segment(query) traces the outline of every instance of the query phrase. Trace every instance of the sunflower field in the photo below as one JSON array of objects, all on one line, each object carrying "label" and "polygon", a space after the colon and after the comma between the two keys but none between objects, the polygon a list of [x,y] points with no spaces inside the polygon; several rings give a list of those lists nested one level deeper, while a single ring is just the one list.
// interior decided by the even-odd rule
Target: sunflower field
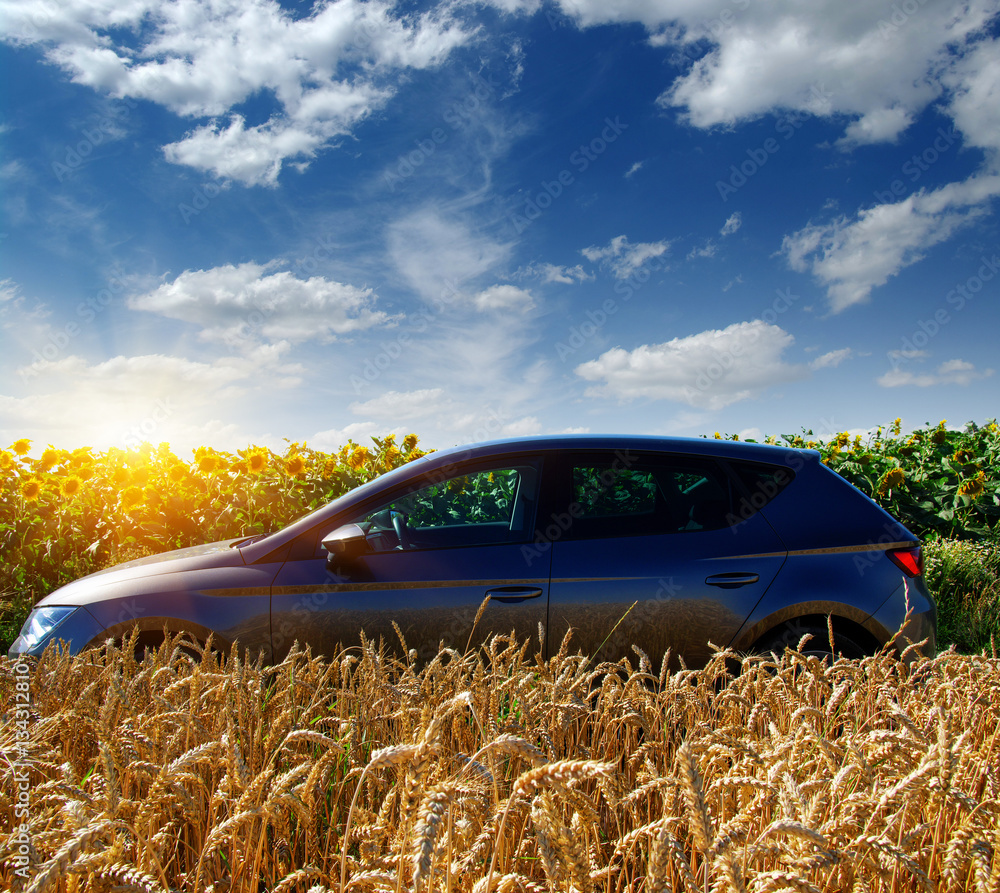
[{"label": "sunflower field", "polygon": [[[46,447],[42,450],[25,438],[0,451],[0,650],[5,653],[32,605],[51,590],[82,575],[134,557],[202,543],[273,531],[368,480],[426,454],[412,433],[398,443],[394,436],[372,437],[370,446],[350,442],[334,452],[321,452],[291,441],[282,452],[254,445],[234,453],[201,446],[188,457],[177,456],[167,444],[144,444],[139,450]],[[813,438],[812,432],[767,438],[767,442],[820,450],[826,463],[907,525],[913,532],[928,539],[928,578],[942,611],[942,640],[972,651],[989,645],[991,635],[1000,640],[1000,552],[1000,430],[995,422],[955,430],[943,422],[903,434],[899,419],[865,438],[842,433],[830,438]]]},{"label": "sunflower field", "polygon": [[167,444],[144,444],[139,450],[110,449],[101,453],[85,446],[70,451],[49,446],[36,455],[29,439],[19,439],[0,454],[0,650],[5,653],[34,602],[58,586],[91,572],[136,557],[202,543],[274,531],[302,515],[385,472],[425,455],[414,433],[397,442],[393,436],[372,439],[371,445],[348,444],[329,454],[292,441],[282,453],[256,445],[233,453],[200,446],[188,459],[177,456]]}]

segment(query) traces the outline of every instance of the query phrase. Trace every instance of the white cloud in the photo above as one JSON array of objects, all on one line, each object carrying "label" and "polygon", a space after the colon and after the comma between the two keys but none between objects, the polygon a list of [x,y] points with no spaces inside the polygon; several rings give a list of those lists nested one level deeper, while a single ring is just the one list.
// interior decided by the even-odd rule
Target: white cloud
[{"label": "white cloud", "polygon": [[987,150],[994,165],[997,161],[996,154],[1000,149],[1000,41],[982,41],[967,55],[955,59],[942,80],[953,91],[947,109],[968,144]]},{"label": "white cloud", "polygon": [[931,355],[927,350],[911,349],[902,349],[900,350],[892,350],[888,352],[888,357],[892,360],[897,361],[910,360],[920,358],[925,358]]},{"label": "white cloud", "polygon": [[807,377],[808,372],[804,367],[785,363],[783,353],[794,341],[793,337],[779,327],[756,320],[731,325],[721,330],[711,330],[659,344],[642,345],[630,351],[617,347],[576,368],[576,373],[588,381],[600,383],[587,391],[589,395],[613,397],[623,400],[642,398],[672,400],[695,407],[716,410],[736,402],[757,396],[770,386]]},{"label": "white cloud", "polygon": [[626,179],[630,178],[636,173],[644,166],[645,162],[643,161],[639,161],[634,163],[624,175]]},{"label": "white cloud", "polygon": [[690,59],[685,72],[665,88],[658,101],[662,107],[676,109],[687,122],[700,128],[730,127],[769,114],[787,113],[820,116],[845,125],[837,146],[847,149],[864,144],[894,142],[933,103],[952,117],[966,144],[986,150],[984,168],[966,184],[951,184],[966,196],[953,195],[950,186],[897,204],[864,210],[829,224],[806,228],[788,238],[785,247],[791,260],[807,257],[815,275],[827,288],[834,313],[868,298],[868,294],[987,208],[983,206],[1000,192],[993,175],[1000,163],[1000,42],[990,33],[1000,12],[999,0],[971,0],[963,4],[924,2],[892,5],[821,0],[807,3],[733,3],[729,0],[625,0],[611,4],[601,0],[558,0],[561,10],[581,27],[639,21],[648,31],[651,45],[673,49],[679,65]]},{"label": "white cloud", "polygon": [[400,437],[408,433],[404,428],[398,426],[387,430],[385,423],[368,420],[348,424],[341,428],[333,428],[320,431],[308,438],[308,443],[312,448],[324,451],[333,451],[351,441],[361,445],[370,445],[372,437],[383,437],[390,433]]},{"label": "white cloud", "polygon": [[443,388],[429,388],[404,392],[388,391],[375,398],[366,401],[352,403],[349,407],[350,411],[358,415],[372,416],[378,419],[400,420],[423,419],[439,414],[448,402]]},{"label": "white cloud", "polygon": [[647,243],[630,244],[626,235],[615,236],[605,247],[591,246],[580,251],[589,261],[606,263],[616,278],[626,279],[650,261],[667,253],[671,244],[669,240]]},{"label": "white cloud", "polygon": [[[657,29],[663,41],[692,47],[698,40],[707,40],[713,47],[661,96],[661,104],[682,108],[687,118],[698,127],[729,125],[783,108],[821,115],[849,115],[852,137],[864,141],[894,139],[918,112],[942,93],[936,75],[958,47],[979,36],[983,27],[998,10],[994,0],[974,0],[959,10],[952,4],[923,3],[897,23],[895,10],[875,4],[844,4],[837,0],[820,0],[807,4],[750,4],[742,9],[729,9],[729,27],[722,18],[725,2],[691,5],[682,0],[643,4],[644,13],[637,16],[651,30]],[[597,12],[598,0],[586,0],[582,5]]]},{"label": "white cloud", "polygon": [[951,385],[968,386],[974,381],[992,376],[995,371],[991,368],[977,370],[973,364],[959,359],[952,359],[939,365],[934,373],[921,374],[899,368],[893,369],[878,378],[878,384],[884,387],[896,387],[909,385],[921,387],[929,387],[937,385]]},{"label": "white cloud", "polygon": [[894,204],[882,204],[861,211],[853,221],[843,216],[827,224],[811,224],[784,239],[781,247],[790,266],[800,272],[810,271],[826,288],[830,309],[835,313],[867,300],[873,288],[882,285],[905,268],[922,259],[926,250],[947,239],[958,229],[988,212],[988,199],[1000,194],[1000,175],[983,175],[958,183],[952,183],[930,192],[920,191]]},{"label": "white cloud", "polygon": [[474,295],[472,299],[475,306],[480,310],[497,312],[506,310],[520,312],[526,312],[534,307],[534,301],[530,291],[522,289],[509,285],[495,285]]},{"label": "white cloud", "polygon": [[509,257],[512,246],[495,240],[480,232],[469,217],[448,213],[434,206],[427,206],[405,215],[391,225],[388,232],[389,252],[394,264],[416,293],[433,304],[451,304],[469,282],[490,272]]},{"label": "white cloud", "polygon": [[704,246],[693,248],[688,254],[686,259],[689,260],[696,258],[709,258],[716,255],[718,248],[717,244],[710,240]]},{"label": "white cloud", "polygon": [[727,218],[720,232],[723,237],[730,235],[738,231],[742,225],[742,212],[736,211]]},{"label": "white cloud", "polygon": [[[44,45],[50,61],[62,67],[77,82],[114,96],[150,100],[184,117],[212,119],[165,149],[169,160],[251,184],[273,185],[283,164],[292,159],[304,162],[390,98],[394,91],[385,85],[399,71],[437,66],[455,48],[473,40],[477,27],[458,22],[449,3],[421,14],[403,15],[388,1],[317,3],[307,15],[295,16],[271,0],[212,3],[195,0],[71,0],[39,6],[29,0],[8,0],[5,10],[7,40]],[[249,127],[232,110],[252,95],[270,93],[279,107],[269,121]]]},{"label": "white cloud", "polygon": [[11,279],[0,280],[0,304],[20,300],[20,285]]},{"label": "white cloud", "polygon": [[852,348],[843,348],[825,353],[811,361],[809,365],[813,370],[824,368],[838,367],[843,361],[852,357],[854,352]]},{"label": "white cloud", "polygon": [[250,262],[238,265],[227,265],[207,270],[187,271],[151,292],[128,298],[128,308],[149,312],[201,326],[200,336],[206,339],[253,345],[262,340],[297,342],[318,339],[325,341],[390,322],[388,314],[371,309],[376,297],[372,291],[318,277],[301,280],[286,271],[268,273],[268,266]]},{"label": "white cloud", "polygon": [[232,417],[232,410],[249,396],[258,397],[263,391],[298,385],[304,371],[301,366],[281,362],[282,348],[262,348],[248,357],[222,357],[208,363],[166,355],[117,356],[95,364],[73,354],[53,362],[36,362],[31,368],[31,395],[22,397],[0,395],[0,419],[12,432],[29,431],[40,441],[64,445],[85,443],[99,448],[134,445],[142,441],[169,441],[175,449],[202,444],[210,433],[213,445],[225,448],[245,445],[250,439],[241,436],[235,426],[213,420],[222,407],[226,407],[225,416]]},{"label": "white cloud", "polygon": [[857,145],[885,142],[897,142],[901,133],[913,122],[913,113],[901,107],[896,106],[888,108],[878,108],[864,114],[858,119],[849,124],[843,137],[838,141],[838,145],[846,148]]},{"label": "white cloud", "polygon": [[586,272],[580,264],[571,267],[556,265],[549,263],[531,264],[523,271],[524,275],[538,276],[546,283],[554,282],[562,284],[572,284],[595,279],[594,275]]}]

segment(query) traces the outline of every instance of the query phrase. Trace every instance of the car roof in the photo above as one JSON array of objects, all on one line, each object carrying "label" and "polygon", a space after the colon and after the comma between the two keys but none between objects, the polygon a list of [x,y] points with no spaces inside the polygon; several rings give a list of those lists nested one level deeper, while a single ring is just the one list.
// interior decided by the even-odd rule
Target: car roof
[{"label": "car roof", "polygon": [[469,459],[531,451],[547,451],[628,449],[643,452],[657,451],[716,456],[782,464],[790,454],[800,457],[804,454],[818,455],[817,451],[794,448],[787,445],[772,445],[699,437],[683,437],[648,435],[587,434],[542,435],[500,439],[447,448],[428,454],[427,459],[454,462],[456,458]]},{"label": "car roof", "polygon": [[669,437],[649,435],[564,434],[521,437],[486,441],[436,450],[379,477],[345,494],[323,507],[259,541],[242,548],[245,560],[252,562],[271,554],[295,537],[323,521],[324,517],[349,507],[352,501],[368,498],[381,487],[391,486],[411,475],[432,474],[436,471],[463,463],[528,453],[604,450],[644,452],[665,452],[739,459],[801,468],[805,456],[817,460],[819,455],[816,451],[798,449],[787,446],[770,445],[692,437]]}]

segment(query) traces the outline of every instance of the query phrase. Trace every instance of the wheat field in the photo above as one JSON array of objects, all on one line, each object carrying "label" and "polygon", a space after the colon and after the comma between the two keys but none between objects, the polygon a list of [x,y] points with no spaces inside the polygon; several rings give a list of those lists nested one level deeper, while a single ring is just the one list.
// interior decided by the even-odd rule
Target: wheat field
[{"label": "wheat field", "polygon": [[811,891],[1000,891],[1000,659],[949,653],[908,665],[889,653],[831,665],[793,650],[764,660],[719,651],[704,670],[675,670],[636,652],[631,661],[594,666],[566,641],[556,656],[544,660],[534,644],[501,637],[466,655],[446,649],[421,668],[365,641],[330,661],[295,649],[281,665],[267,668],[232,655],[193,660],[176,639],[137,662],[130,647],[74,658],[48,651],[30,672],[30,719],[17,726],[14,694],[25,665],[0,661],[3,761],[0,767],[0,881],[4,889],[39,891],[456,891]]}]

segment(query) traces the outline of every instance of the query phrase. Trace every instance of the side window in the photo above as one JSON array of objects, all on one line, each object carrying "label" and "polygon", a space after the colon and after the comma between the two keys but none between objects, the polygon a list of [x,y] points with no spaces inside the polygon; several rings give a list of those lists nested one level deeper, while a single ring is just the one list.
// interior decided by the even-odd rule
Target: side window
[{"label": "side window", "polygon": [[731,519],[731,491],[728,477],[714,462],[697,458],[678,457],[634,461],[627,465],[618,460],[605,463],[584,461],[572,465],[572,499],[569,514],[575,519],[571,535],[581,538],[693,532],[727,527]]},{"label": "side window", "polygon": [[769,502],[794,479],[794,472],[787,467],[759,463],[731,462],[731,467],[737,476],[744,491],[736,501],[735,512],[738,520],[745,520]]},{"label": "side window", "polygon": [[540,469],[535,463],[519,463],[508,466],[481,468],[431,481],[398,496],[353,520],[365,531],[371,550],[376,552],[522,542],[529,539],[533,528]]},{"label": "side window", "polygon": [[578,517],[586,519],[610,519],[616,517],[652,516],[655,512],[657,499],[657,485],[655,477],[648,468],[616,468],[612,466],[579,465],[573,467],[573,500],[578,509]]}]

